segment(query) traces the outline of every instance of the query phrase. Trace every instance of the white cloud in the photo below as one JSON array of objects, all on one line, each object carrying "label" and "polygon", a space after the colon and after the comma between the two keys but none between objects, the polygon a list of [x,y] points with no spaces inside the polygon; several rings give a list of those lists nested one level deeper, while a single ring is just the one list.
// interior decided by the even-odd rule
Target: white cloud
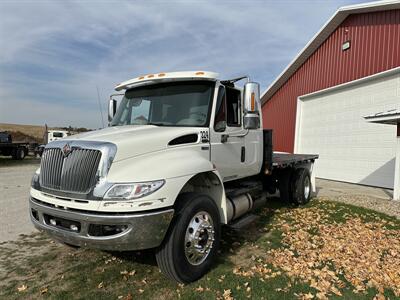
[{"label": "white cloud", "polygon": [[167,1],[138,2],[118,1],[107,2],[99,1],[76,2],[72,1],[13,1],[0,3],[0,41],[2,53],[0,57],[0,95],[6,94],[7,101],[36,108],[19,110],[5,108],[6,103],[3,97],[0,103],[0,122],[44,123],[40,121],[48,118],[50,125],[69,125],[98,127],[100,123],[97,103],[96,84],[100,89],[104,104],[108,94],[112,93],[114,84],[141,74],[163,71],[202,69],[217,71],[224,77],[248,74],[266,87],[338,7],[350,1],[294,1]]}]

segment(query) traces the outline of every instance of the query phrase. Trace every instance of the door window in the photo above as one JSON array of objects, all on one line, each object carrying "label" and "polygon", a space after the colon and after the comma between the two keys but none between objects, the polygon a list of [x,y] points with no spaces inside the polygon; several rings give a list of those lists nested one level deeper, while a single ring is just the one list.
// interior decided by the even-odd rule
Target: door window
[{"label": "door window", "polygon": [[226,127],[226,105],[225,88],[221,85],[219,88],[216,106],[216,111],[214,123],[214,130],[217,132],[221,132],[225,131]]},{"label": "door window", "polygon": [[227,125],[231,127],[240,127],[241,125],[241,96],[240,91],[232,88],[227,87],[226,90],[226,96],[227,118]]}]

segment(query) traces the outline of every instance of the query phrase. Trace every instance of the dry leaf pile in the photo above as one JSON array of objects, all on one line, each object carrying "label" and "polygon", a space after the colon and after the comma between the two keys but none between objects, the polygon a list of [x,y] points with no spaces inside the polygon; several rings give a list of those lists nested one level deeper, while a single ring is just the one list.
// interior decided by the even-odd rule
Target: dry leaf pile
[{"label": "dry leaf pile", "polygon": [[[341,277],[353,285],[355,293],[364,291],[370,287],[374,287],[382,294],[385,288],[392,289],[396,296],[400,296],[400,230],[388,229],[386,225],[393,225],[384,220],[365,222],[358,217],[347,217],[344,223],[332,222],[324,210],[316,208],[291,210],[283,214],[276,227],[284,232],[282,242],[284,247],[268,251],[268,262],[275,267],[283,269],[288,275],[299,278],[319,291],[317,298],[322,299],[331,294],[341,295],[340,289],[346,286]],[[263,274],[271,274],[271,270],[262,265],[254,267],[252,271]],[[288,225],[287,218],[293,221]]]}]

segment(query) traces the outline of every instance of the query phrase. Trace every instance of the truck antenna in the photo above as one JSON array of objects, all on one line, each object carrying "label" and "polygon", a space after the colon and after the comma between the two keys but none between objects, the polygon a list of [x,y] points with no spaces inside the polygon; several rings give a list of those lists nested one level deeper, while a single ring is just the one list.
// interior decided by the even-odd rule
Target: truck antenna
[{"label": "truck antenna", "polygon": [[100,95],[98,86],[96,84],[97,95],[98,99],[98,103],[101,116],[102,124],[103,129],[104,127],[104,121],[102,109],[100,98]]}]

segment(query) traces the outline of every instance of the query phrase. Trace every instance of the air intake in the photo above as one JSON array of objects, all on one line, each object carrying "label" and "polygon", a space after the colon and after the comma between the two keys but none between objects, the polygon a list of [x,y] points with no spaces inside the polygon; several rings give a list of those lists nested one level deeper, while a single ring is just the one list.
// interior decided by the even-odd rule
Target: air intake
[{"label": "air intake", "polygon": [[168,144],[170,146],[185,144],[196,143],[198,140],[198,134],[188,134],[176,138],[170,141]]}]

